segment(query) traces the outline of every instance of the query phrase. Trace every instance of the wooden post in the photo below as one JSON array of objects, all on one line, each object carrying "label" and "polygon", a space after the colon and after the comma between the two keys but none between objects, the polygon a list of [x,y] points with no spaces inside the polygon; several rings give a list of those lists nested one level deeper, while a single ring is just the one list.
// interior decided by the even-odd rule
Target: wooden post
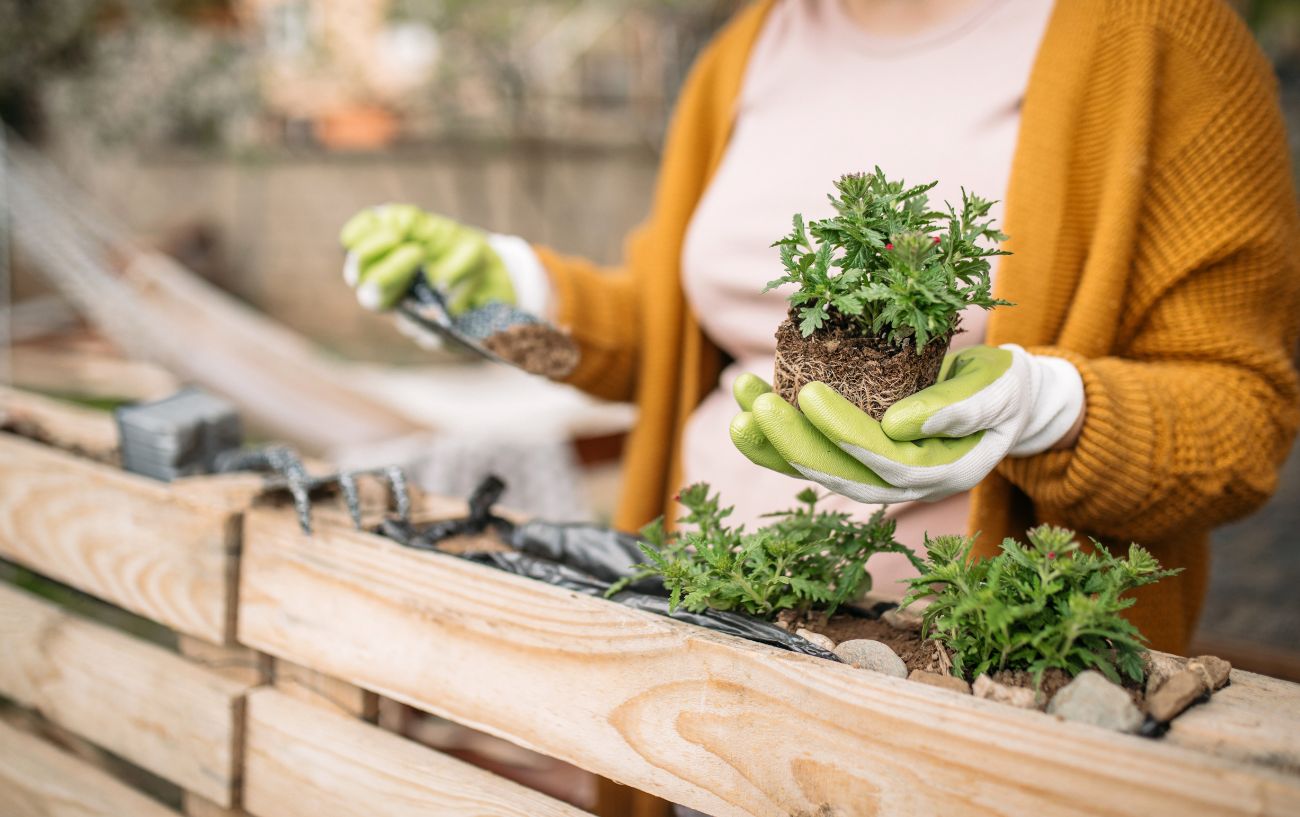
[{"label": "wooden post", "polygon": [[[178,650],[192,662],[230,679],[253,686],[265,684],[270,678],[271,659],[267,656],[242,646],[230,644],[218,645],[182,634],[178,638]],[[240,729],[236,770],[238,780],[234,802],[230,807],[224,807],[195,792],[185,790],[182,795],[183,813],[189,817],[252,817],[241,808],[242,796],[243,751],[245,743],[244,730],[245,708],[241,700],[239,721]]]}]

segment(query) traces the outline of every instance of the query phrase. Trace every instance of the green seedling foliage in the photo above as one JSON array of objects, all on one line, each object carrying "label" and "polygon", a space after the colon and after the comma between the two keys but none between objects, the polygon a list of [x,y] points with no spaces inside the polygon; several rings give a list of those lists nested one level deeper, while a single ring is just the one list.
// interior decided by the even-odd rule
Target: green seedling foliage
[{"label": "green seedling foliage", "polygon": [[1055,667],[1072,676],[1085,669],[1097,669],[1118,684],[1122,676],[1141,682],[1146,638],[1121,614],[1135,602],[1123,596],[1129,590],[1181,572],[1164,569],[1148,551],[1133,543],[1122,558],[1094,541],[1092,549],[1083,551],[1071,530],[1045,525],[1027,531],[1028,546],[1010,537],[1001,544],[1001,552],[993,558],[971,558],[974,537],[956,535],[925,539],[926,556],[920,576],[911,580],[904,607],[924,598],[931,601],[922,613],[924,635],[948,647],[953,657],[953,673],[969,679],[1002,669],[1028,670],[1039,683],[1044,672]]},{"label": "green seedling foliage", "polygon": [[796,508],[767,515],[771,522],[751,532],[726,524],[734,508],[723,506],[707,484],[699,483],[685,488],[676,498],[685,510],[674,532],[668,532],[661,517],[641,531],[646,562],[638,566],[639,573],[609,589],[610,596],[634,580],[659,575],[670,593],[670,609],[740,611],[768,619],[785,610],[824,610],[828,613],[872,587],[866,563],[877,552],[905,553],[919,568],[921,561],[894,538],[895,523],[878,511],[866,523],[853,520],[848,513],[819,510],[819,493],[810,489],[798,493]]},{"label": "green seedling foliage", "polygon": [[987,216],[993,203],[962,190],[961,208],[930,210],[927,194],[938,182],[908,187],[903,181],[890,181],[878,166],[873,173],[845,175],[835,183],[836,193],[829,196],[837,215],[806,224],[801,214],[794,215],[792,232],[772,245],[778,248],[786,274],[766,284],[765,292],[788,283],[798,287],[789,297],[801,334],[806,337],[827,326],[844,326],[865,337],[877,336],[896,346],[911,342],[918,354],[932,338],[941,337],[956,327],[960,310],[973,305],[988,309],[1010,302],[991,297],[990,257],[1007,254],[996,245],[1006,239]]}]

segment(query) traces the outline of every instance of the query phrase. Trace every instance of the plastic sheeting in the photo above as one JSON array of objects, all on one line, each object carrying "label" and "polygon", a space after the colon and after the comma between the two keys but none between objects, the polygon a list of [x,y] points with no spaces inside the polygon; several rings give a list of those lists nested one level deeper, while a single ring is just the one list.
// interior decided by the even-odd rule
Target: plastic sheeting
[{"label": "plastic sheeting", "polygon": [[[468,516],[419,527],[393,519],[384,521],[378,532],[406,546],[439,551],[439,542],[457,536],[494,533],[514,549],[508,552],[475,552],[460,554],[462,558],[563,588],[593,596],[604,596],[613,584],[636,573],[634,566],[644,561],[637,536],[598,526],[531,521],[517,525],[493,513],[492,507],[506,487],[496,476],[483,481],[469,499]],[[668,592],[657,577],[638,579],[609,600],[637,609],[791,651],[839,662],[838,656],[771,623],[744,614],[711,610],[695,613],[680,608],[670,613]]]}]

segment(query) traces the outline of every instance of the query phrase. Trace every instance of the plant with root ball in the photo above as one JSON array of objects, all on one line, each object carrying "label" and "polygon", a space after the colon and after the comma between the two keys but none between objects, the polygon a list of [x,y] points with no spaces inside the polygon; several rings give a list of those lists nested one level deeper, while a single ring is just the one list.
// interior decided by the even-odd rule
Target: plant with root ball
[{"label": "plant with root ball", "polygon": [[797,287],[789,296],[792,317],[778,331],[778,360],[776,390],[794,404],[798,389],[814,380],[826,382],[878,419],[891,403],[934,383],[949,341],[959,325],[961,310],[971,306],[988,309],[1009,303],[991,296],[990,258],[1007,253],[996,246],[1006,238],[988,216],[993,203],[963,190],[960,208],[948,205],[946,211],[930,210],[927,194],[938,182],[911,186],[889,180],[878,166],[873,173],[846,175],[835,183],[836,192],[829,197],[836,215],[807,223],[796,213],[791,233],[776,242],[786,274],[768,283],[764,292],[791,283]]}]

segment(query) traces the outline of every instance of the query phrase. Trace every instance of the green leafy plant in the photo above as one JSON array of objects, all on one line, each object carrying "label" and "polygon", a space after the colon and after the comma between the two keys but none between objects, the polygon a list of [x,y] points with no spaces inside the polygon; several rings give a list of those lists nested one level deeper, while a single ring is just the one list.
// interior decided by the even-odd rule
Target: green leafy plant
[{"label": "green leafy plant", "polygon": [[1126,591],[1181,572],[1166,569],[1146,550],[1132,543],[1123,559],[1096,543],[1088,553],[1082,550],[1070,530],[1044,525],[1027,531],[1028,546],[1008,537],[1001,545],[1001,552],[993,558],[971,558],[974,537],[944,536],[926,540],[927,555],[920,576],[911,580],[904,606],[926,597],[931,601],[922,613],[925,632],[953,652],[953,673],[968,678],[1003,669],[1030,670],[1038,683],[1047,669],[1058,668],[1071,675],[1092,667],[1119,683],[1121,674],[1140,682],[1143,676],[1142,652],[1147,639],[1120,614],[1134,603],[1133,598],[1121,598]]},{"label": "green leafy plant", "polygon": [[752,532],[726,524],[734,508],[721,506],[717,495],[703,482],[682,490],[676,499],[686,509],[675,532],[666,531],[662,517],[642,530],[642,549],[649,561],[639,566],[641,572],[610,589],[611,595],[634,580],[659,575],[670,592],[670,609],[741,611],[767,619],[784,610],[824,610],[829,612],[871,588],[871,579],[865,564],[873,554],[885,552],[905,553],[919,568],[920,562],[909,549],[894,540],[895,523],[878,511],[865,523],[853,521],[847,513],[818,510],[821,497],[810,488],[797,495],[797,508],[766,515],[775,521]]},{"label": "green leafy plant", "polygon": [[961,309],[973,305],[988,309],[1010,303],[991,296],[989,257],[1008,254],[995,245],[1006,238],[987,217],[993,203],[963,190],[960,210],[949,205],[946,212],[930,210],[926,193],[938,182],[907,187],[903,181],[889,181],[878,166],[873,173],[846,175],[835,183],[836,193],[829,196],[837,215],[806,224],[801,214],[794,215],[792,232],[772,245],[779,248],[786,274],[766,284],[765,292],[791,282],[798,287],[789,297],[804,338],[826,326],[844,326],[863,336],[878,336],[897,346],[910,339],[918,352],[934,337],[941,337],[955,328]]}]

